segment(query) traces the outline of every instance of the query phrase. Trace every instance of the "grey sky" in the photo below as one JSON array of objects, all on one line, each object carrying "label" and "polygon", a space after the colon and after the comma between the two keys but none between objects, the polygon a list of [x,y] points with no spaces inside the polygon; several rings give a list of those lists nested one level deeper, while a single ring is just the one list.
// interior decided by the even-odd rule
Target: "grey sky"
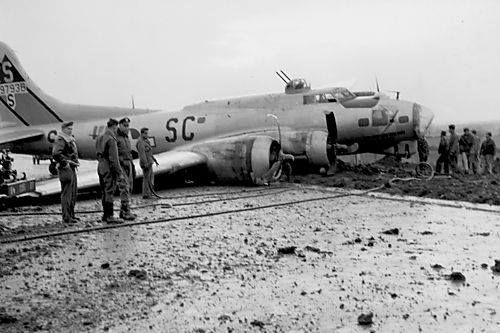
[{"label": "grey sky", "polygon": [[185,105],[209,99],[283,91],[282,83],[273,72],[282,68],[292,76],[305,77],[317,88],[356,79],[353,90],[374,89],[374,78],[376,74],[383,89],[399,89],[402,93],[402,98],[418,102],[432,108],[436,114],[436,122],[483,120],[500,120],[497,94],[500,90],[500,1],[256,1],[37,1],[1,0],[0,38],[14,49],[31,78],[45,91],[63,101],[86,104],[128,106],[133,93],[137,107],[161,108],[174,111]]}]

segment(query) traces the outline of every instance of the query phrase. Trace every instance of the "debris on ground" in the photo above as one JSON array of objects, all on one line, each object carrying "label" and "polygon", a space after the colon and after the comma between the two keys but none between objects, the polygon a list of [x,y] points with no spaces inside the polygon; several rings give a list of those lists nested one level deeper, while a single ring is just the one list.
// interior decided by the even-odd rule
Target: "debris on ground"
[{"label": "debris on ground", "polygon": [[319,253],[322,251],[319,248],[307,245],[304,249],[304,250],[317,253]]},{"label": "debris on ground", "polygon": [[141,280],[145,280],[147,277],[147,272],[143,270],[135,269],[133,269],[129,271],[128,276],[130,277],[134,277]]},{"label": "debris on ground", "polygon": [[259,320],[254,320],[250,322],[250,325],[261,328],[264,328],[265,324],[265,323]]},{"label": "debris on ground", "polygon": [[8,314],[4,313],[0,313],[0,324],[8,324],[17,322],[17,318],[14,317]]},{"label": "debris on ground", "polygon": [[382,232],[382,234],[391,235],[398,235],[399,233],[399,229],[397,228],[391,228],[393,229],[389,229]]},{"label": "debris on ground", "polygon": [[453,281],[458,282],[462,282],[466,280],[465,276],[460,272],[452,272],[450,275],[446,276],[447,279]]},{"label": "debris on ground", "polygon": [[374,313],[370,312],[366,314],[363,313],[358,316],[358,324],[361,325],[369,325],[373,324],[373,314]]},{"label": "debris on ground", "polygon": [[441,265],[439,264],[435,264],[430,267],[436,270],[440,270],[445,268]]},{"label": "debris on ground", "polygon": [[277,249],[278,254],[284,255],[295,254],[296,246],[288,246],[286,247],[282,247]]}]

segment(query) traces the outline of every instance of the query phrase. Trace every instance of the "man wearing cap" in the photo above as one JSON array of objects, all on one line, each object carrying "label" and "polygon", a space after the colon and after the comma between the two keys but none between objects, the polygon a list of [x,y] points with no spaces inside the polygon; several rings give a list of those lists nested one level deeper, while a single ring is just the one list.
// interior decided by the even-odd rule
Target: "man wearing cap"
[{"label": "man wearing cap", "polygon": [[76,169],[79,165],[76,141],[72,134],[73,128],[73,122],[64,122],[61,126],[61,133],[59,133],[54,143],[52,151],[53,158],[58,164],[58,172],[61,185],[61,195],[62,217],[63,223],[75,223],[80,220],[75,215],[74,209],[76,201],[77,191],[77,182]]},{"label": "man wearing cap", "polygon": [[152,148],[148,136],[149,128],[142,128],[140,137],[136,144],[136,146],[139,156],[140,162],[140,166],[143,172],[143,176],[142,191],[143,199],[153,199],[154,182],[153,161],[157,166],[159,165],[153,154]]},{"label": "man wearing cap", "polygon": [[131,144],[128,136],[129,130],[130,119],[126,117],[119,121],[119,126],[117,130],[117,142],[120,165],[122,169],[123,175],[118,181],[118,185],[120,192],[121,205],[120,214],[120,218],[127,220],[134,220],[137,216],[130,211],[130,196],[133,186],[133,182],[134,166],[132,160]]},{"label": "man wearing cap", "polygon": [[118,121],[114,119],[109,119],[107,123],[107,128],[105,132],[96,139],[96,149],[98,161],[98,173],[100,185],[102,193],[102,198],[103,214],[102,221],[108,223],[122,223],[123,221],[113,217],[113,196],[119,179],[123,178],[122,171],[119,161],[116,134],[118,123]]}]

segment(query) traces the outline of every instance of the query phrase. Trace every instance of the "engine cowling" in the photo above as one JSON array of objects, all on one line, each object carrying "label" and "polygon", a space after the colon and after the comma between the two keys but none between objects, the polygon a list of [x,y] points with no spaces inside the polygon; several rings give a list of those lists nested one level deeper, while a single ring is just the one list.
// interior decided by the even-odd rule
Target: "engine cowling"
[{"label": "engine cowling", "polygon": [[279,159],[281,147],[279,143],[271,137],[265,136],[246,136],[242,137],[229,138],[196,145],[191,150],[203,154],[207,157],[207,166],[210,174],[220,182],[237,183],[245,183],[256,184],[271,168]]},{"label": "engine cowling", "polygon": [[328,142],[328,133],[321,131],[313,131],[308,133],[305,147],[306,155],[310,164],[320,166],[328,166],[330,163],[328,151],[329,147]]}]

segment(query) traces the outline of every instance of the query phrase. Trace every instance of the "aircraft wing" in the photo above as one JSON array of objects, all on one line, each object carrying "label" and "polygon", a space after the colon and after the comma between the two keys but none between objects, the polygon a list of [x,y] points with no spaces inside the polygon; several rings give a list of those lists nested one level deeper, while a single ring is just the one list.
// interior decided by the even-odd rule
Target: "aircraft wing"
[{"label": "aircraft wing", "polygon": [[14,127],[0,129],[0,144],[4,144],[13,143],[19,142],[31,139],[37,139],[44,136],[44,132],[38,129],[31,128],[27,127],[26,128]]},{"label": "aircraft wing", "polygon": [[[205,164],[207,159],[205,155],[189,151],[170,151],[155,155],[155,157],[159,163],[159,166],[154,166],[153,170],[155,174],[163,174],[174,173],[180,170],[199,165]],[[89,167],[84,170],[79,170],[77,175],[78,179],[78,189],[81,190],[95,188],[99,186],[99,179],[97,173],[97,161],[94,165]],[[43,196],[58,194],[61,190],[59,179],[56,177],[36,183],[36,191],[38,195]],[[142,177],[142,170],[139,165],[139,160],[134,160],[134,164],[136,169],[137,177]]]}]

